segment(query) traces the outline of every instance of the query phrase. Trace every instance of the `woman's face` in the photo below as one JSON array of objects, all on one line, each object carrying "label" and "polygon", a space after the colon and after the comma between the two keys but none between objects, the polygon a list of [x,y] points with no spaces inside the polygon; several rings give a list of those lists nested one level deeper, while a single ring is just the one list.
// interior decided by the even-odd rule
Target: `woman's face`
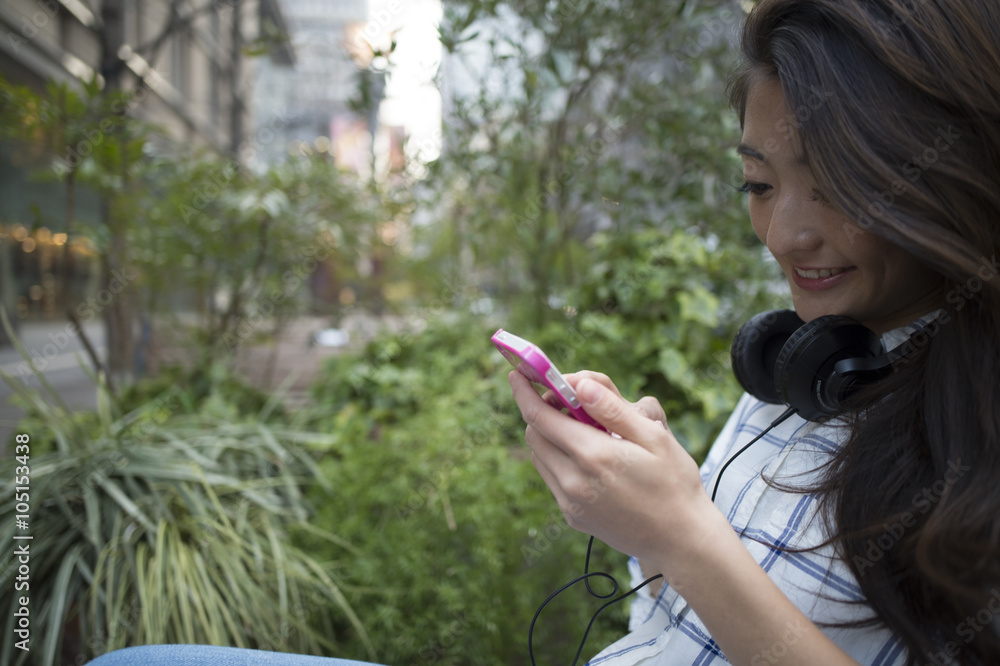
[{"label": "woman's face", "polygon": [[857,226],[849,217],[832,206],[822,194],[804,160],[798,139],[794,109],[789,114],[779,82],[774,78],[758,80],[749,90],[742,141],[737,151],[741,154],[753,229],[778,262],[790,286],[796,312],[805,322],[826,314],[848,315],[879,333],[907,324],[940,305],[940,278],[900,248]]}]

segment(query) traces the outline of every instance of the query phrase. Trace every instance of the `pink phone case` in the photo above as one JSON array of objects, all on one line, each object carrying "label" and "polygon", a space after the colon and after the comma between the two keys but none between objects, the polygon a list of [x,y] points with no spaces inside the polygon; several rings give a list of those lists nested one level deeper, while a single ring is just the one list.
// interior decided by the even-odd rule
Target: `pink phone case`
[{"label": "pink phone case", "polygon": [[600,429],[606,430],[584,411],[574,391],[555,366],[538,346],[524,339],[505,331],[501,328],[491,337],[491,341],[515,368],[531,381],[552,390],[572,416],[582,422]]}]

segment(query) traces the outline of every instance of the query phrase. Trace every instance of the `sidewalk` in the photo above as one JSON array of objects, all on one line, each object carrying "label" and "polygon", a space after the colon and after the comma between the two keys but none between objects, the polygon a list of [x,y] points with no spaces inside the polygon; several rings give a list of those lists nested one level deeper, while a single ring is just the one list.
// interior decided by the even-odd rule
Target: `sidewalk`
[{"label": "sidewalk", "polygon": [[[309,387],[319,375],[326,359],[361,348],[381,327],[380,321],[366,315],[352,315],[344,319],[339,327],[349,335],[350,341],[346,346],[330,347],[313,344],[315,333],[331,327],[330,317],[303,316],[288,323],[275,340],[264,342],[246,342],[240,345],[235,354],[235,371],[250,384],[266,392],[276,391],[284,387],[284,403],[292,408],[305,405]],[[190,359],[187,350],[164,335],[157,340],[149,364],[153,370],[166,364],[183,364]]]},{"label": "sidewalk", "polygon": [[[343,354],[347,350],[358,350],[384,326],[399,323],[364,315],[352,315],[345,318],[340,327],[351,337],[348,345],[340,347],[326,347],[313,344],[313,337],[317,332],[330,327],[329,317],[302,317],[291,322],[274,342],[242,345],[236,355],[236,371],[251,384],[267,392],[277,391],[285,383],[284,403],[292,409],[307,404],[309,386],[317,379],[327,358]],[[41,371],[67,405],[73,408],[92,409],[96,408],[96,385],[81,365],[93,370],[81,342],[67,321],[22,322],[18,337]],[[12,392],[5,382],[0,381],[0,450],[13,431],[23,411],[8,402]],[[16,377],[28,377],[28,386],[39,387],[39,381],[28,373],[28,364],[13,346],[0,346],[0,368]],[[155,358],[146,359],[148,367],[190,360],[189,350],[161,339],[154,350]],[[103,362],[107,356],[103,325],[98,321],[83,327]]]},{"label": "sidewalk", "polygon": [[[36,368],[54,388],[63,401],[71,408],[92,409],[96,407],[96,385],[86,371],[93,371],[92,364],[75,329],[68,321],[47,320],[43,321],[21,321],[17,336]],[[0,367],[8,374],[25,381],[29,386],[37,388],[42,386],[29,364],[13,345],[0,346]],[[13,392],[6,382],[0,380],[0,455],[2,455],[4,444],[12,433],[24,411],[9,402]],[[100,322],[84,324],[84,331],[103,362],[105,355],[104,329]]]},{"label": "sidewalk", "polygon": [[285,382],[290,382],[284,395],[284,403],[291,408],[304,406],[308,400],[308,388],[318,378],[326,359],[343,354],[345,350],[358,348],[363,335],[359,335],[360,331],[353,331],[349,345],[345,347],[323,347],[312,344],[313,336],[319,331],[330,327],[328,317],[303,317],[290,322],[273,344],[247,345],[240,348],[236,356],[236,371],[255,387],[270,392],[277,391]]}]

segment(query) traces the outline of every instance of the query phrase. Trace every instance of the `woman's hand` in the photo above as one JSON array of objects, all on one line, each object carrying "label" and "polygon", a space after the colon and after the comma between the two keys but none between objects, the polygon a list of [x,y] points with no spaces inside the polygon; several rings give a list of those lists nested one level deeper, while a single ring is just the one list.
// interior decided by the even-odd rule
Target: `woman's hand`
[{"label": "woman's hand", "polygon": [[[787,648],[782,663],[845,665],[855,663],[793,604],[744,547],[723,514],[715,508],[702,486],[697,465],[671,434],[663,410],[655,400],[645,398],[634,404],[624,400],[608,378],[589,371],[566,376],[588,414],[615,436],[582,423],[550,406],[518,371],[509,374],[514,397],[527,424],[526,437],[535,466],[553,494],[570,525],[642,560],[645,575],[662,571],[665,580],[687,600],[732,663],[755,666],[775,643]],[[795,643],[785,640],[789,626],[798,628]]]},{"label": "woman's hand", "polygon": [[635,403],[627,402],[607,376],[587,371],[566,376],[588,414],[615,436],[581,423],[551,407],[519,372],[509,375],[514,397],[527,424],[525,439],[531,449],[533,463],[552,492],[569,525],[598,538],[619,551],[640,557],[667,574],[667,564],[685,548],[709,515],[721,516],[704,492],[697,465],[670,432],[663,409],[654,398],[644,398]]}]

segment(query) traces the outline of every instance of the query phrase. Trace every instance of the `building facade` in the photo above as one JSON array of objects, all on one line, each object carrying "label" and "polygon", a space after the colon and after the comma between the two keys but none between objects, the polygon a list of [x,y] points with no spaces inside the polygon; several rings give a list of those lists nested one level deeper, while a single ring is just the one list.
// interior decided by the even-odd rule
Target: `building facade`
[{"label": "building facade", "polygon": [[352,109],[350,102],[357,94],[359,64],[351,55],[352,36],[366,23],[369,12],[368,0],[281,0],[291,45],[296,55],[296,65],[290,73],[274,62],[261,62],[258,72],[257,116],[263,118],[281,117],[286,121],[279,139],[261,148],[263,159],[271,164],[289,155],[315,152],[328,154],[348,169],[357,171],[366,167],[367,161],[359,165],[351,162],[351,154],[367,155],[368,128]]},{"label": "building facade", "polygon": [[[243,161],[256,158],[254,103],[257,61],[288,69],[294,62],[294,52],[281,37],[288,30],[278,0],[5,0],[0,5],[0,75],[8,82],[41,92],[51,80],[81,91],[86,82],[95,80],[102,89],[128,92],[128,114],[162,127],[168,142],[205,147],[232,154]],[[96,272],[85,239],[68,240],[62,212],[66,207],[66,189],[58,183],[35,181],[32,162],[21,154],[24,148],[0,143],[0,304],[24,317],[55,317],[67,305],[59,300],[82,296],[69,288],[59,289],[61,281],[84,293]],[[96,221],[100,202],[87,191],[79,191],[73,205],[77,219]],[[247,52],[266,51],[265,58],[248,58]]]}]

